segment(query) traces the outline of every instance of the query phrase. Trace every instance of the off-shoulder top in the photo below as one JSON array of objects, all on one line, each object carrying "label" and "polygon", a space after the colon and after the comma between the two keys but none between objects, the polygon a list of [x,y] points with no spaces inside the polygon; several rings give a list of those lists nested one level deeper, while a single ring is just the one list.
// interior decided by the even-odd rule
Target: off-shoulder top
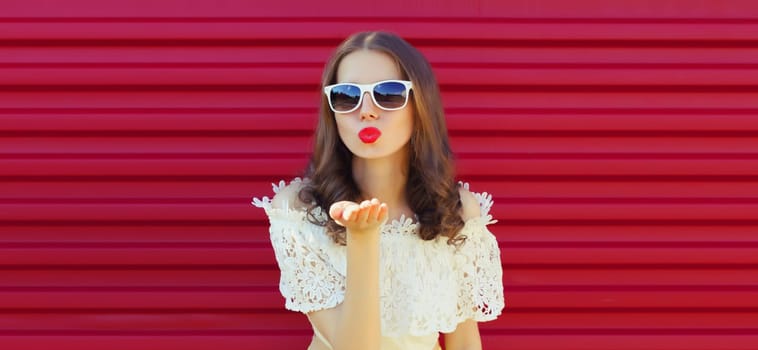
[{"label": "off-shoulder top", "polygon": [[[427,241],[417,236],[418,224],[405,217],[385,223],[381,228],[380,245],[380,301],[382,350],[398,349],[431,350],[435,348],[439,332],[446,333],[454,331],[459,323],[469,319],[481,322],[495,319],[504,307],[502,271],[498,242],[487,226],[496,222],[489,213],[493,202],[490,194],[472,192],[479,204],[480,215],[467,220],[459,233],[467,238],[458,246],[447,244],[447,236]],[[270,238],[281,274],[279,288],[285,302],[285,309],[305,313],[334,307],[343,301],[345,292],[346,260],[346,247],[335,243],[326,233],[325,227],[309,222],[304,209],[295,209],[292,203],[286,203],[280,207],[274,207],[269,197],[253,198],[253,205],[264,209],[270,222]],[[282,181],[273,185],[273,193],[279,193],[287,184]],[[318,208],[313,211],[318,219],[325,219],[327,214]],[[318,330],[314,328],[315,334],[326,343]],[[307,181],[296,178],[291,183]],[[461,183],[467,191],[470,185]]]}]

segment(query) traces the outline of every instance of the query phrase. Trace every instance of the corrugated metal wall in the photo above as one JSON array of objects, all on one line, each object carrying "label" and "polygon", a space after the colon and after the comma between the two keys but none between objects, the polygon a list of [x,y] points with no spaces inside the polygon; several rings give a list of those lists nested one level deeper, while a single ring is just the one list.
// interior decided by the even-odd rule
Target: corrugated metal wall
[{"label": "corrugated metal wall", "polygon": [[502,245],[507,311],[495,322],[481,324],[486,349],[758,349],[758,5],[750,1],[474,1],[463,7],[440,1],[345,2],[329,5],[306,2],[257,3],[245,1],[134,1],[114,3],[86,0],[60,2],[4,0],[0,22],[0,347],[4,349],[203,349],[304,348],[311,333],[303,316],[285,311],[276,287],[278,274],[268,240],[266,216],[250,205],[250,197],[270,194],[271,182],[292,177],[304,165],[315,117],[321,68],[332,48],[352,31],[386,28],[400,33],[427,55],[439,75],[461,179],[471,182],[473,190],[494,193],[495,233]]}]

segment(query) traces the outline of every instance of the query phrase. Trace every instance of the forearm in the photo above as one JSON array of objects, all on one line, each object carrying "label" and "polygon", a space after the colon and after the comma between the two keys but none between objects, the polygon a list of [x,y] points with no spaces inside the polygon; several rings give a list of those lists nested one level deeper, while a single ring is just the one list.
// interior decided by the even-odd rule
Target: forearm
[{"label": "forearm", "polygon": [[378,349],[380,341],[379,279],[379,236],[378,232],[367,234],[363,233],[355,234],[347,232],[347,270],[345,299],[339,316],[338,325],[333,345],[335,350],[350,349]]}]

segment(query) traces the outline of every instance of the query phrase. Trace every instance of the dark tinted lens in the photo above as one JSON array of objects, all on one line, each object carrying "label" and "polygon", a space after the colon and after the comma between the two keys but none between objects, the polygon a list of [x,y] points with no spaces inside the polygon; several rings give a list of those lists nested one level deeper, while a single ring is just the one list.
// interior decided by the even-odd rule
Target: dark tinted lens
[{"label": "dark tinted lens", "polygon": [[402,106],[406,103],[407,93],[405,86],[401,83],[397,82],[386,82],[377,85],[374,89],[373,93],[376,101],[381,107],[390,109],[403,107]]},{"label": "dark tinted lens", "polygon": [[330,95],[330,99],[332,107],[335,111],[349,111],[358,105],[360,98],[360,90],[357,86],[342,84],[332,88]]}]

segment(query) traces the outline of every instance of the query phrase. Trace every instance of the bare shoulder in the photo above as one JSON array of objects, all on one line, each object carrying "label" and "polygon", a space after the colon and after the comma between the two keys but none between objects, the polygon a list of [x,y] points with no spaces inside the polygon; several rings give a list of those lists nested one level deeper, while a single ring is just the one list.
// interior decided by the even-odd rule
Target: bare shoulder
[{"label": "bare shoulder", "polygon": [[476,198],[470,191],[466,189],[461,186],[459,190],[460,199],[462,204],[461,216],[464,222],[470,219],[480,216],[481,212],[478,200]]},{"label": "bare shoulder", "polygon": [[283,208],[287,207],[293,209],[302,209],[307,207],[304,204],[299,198],[299,194],[302,188],[305,187],[305,183],[301,181],[293,181],[288,184],[279,190],[272,200],[272,207],[277,208]]}]

